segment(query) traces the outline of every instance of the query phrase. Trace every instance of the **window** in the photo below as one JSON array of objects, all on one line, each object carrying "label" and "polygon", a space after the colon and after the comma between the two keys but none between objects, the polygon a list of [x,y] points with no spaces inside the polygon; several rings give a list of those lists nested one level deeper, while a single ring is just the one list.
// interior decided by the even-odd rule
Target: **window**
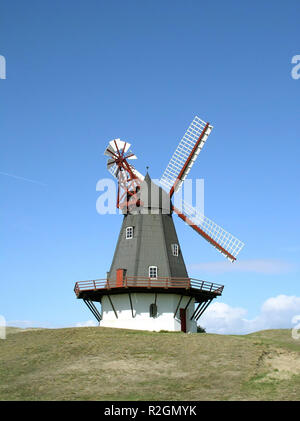
[{"label": "window", "polygon": [[156,279],[157,279],[157,273],[158,271],[156,266],[150,266],[149,269],[149,278]]},{"label": "window", "polygon": [[133,237],[133,227],[127,227],[126,230],[126,239],[132,239]]},{"label": "window", "polygon": [[173,256],[178,256],[179,254],[179,248],[178,244],[172,244],[171,247],[172,248],[172,252]]}]

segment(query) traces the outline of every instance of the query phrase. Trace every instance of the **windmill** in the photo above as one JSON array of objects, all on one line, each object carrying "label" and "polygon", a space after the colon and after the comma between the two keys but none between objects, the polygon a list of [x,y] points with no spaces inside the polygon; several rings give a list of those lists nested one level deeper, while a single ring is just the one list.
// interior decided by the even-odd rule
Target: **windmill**
[{"label": "windmill", "polygon": [[[184,182],[213,128],[210,124],[196,116],[191,123],[177,147],[158,184],[154,183],[147,172],[145,177],[135,169],[131,162],[137,158],[130,148],[130,144],[119,139],[110,141],[104,153],[108,158],[107,167],[109,171],[118,181],[118,189],[116,205],[124,215],[123,221],[111,266],[105,279],[76,282],[74,290],[77,297],[82,299],[102,326],[135,329],[193,332],[197,331],[197,322],[212,300],[221,295],[224,287],[218,284],[190,278],[187,272],[173,220],[173,212],[177,215],[230,261],[235,261],[244,244],[238,239],[202,214],[190,204],[183,201],[180,209],[176,208],[172,202],[173,195],[181,189]],[[101,315],[97,309],[94,302],[101,302]]]}]

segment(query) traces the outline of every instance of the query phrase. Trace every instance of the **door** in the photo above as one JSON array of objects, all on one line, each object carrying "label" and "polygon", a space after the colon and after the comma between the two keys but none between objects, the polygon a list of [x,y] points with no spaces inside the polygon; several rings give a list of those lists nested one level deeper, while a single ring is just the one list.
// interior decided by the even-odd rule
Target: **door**
[{"label": "door", "polygon": [[181,327],[181,331],[185,333],[186,333],[186,312],[185,308],[180,308],[180,313]]},{"label": "door", "polygon": [[116,272],[116,287],[123,287],[124,285],[124,281],[126,277],[126,269],[117,269]]}]

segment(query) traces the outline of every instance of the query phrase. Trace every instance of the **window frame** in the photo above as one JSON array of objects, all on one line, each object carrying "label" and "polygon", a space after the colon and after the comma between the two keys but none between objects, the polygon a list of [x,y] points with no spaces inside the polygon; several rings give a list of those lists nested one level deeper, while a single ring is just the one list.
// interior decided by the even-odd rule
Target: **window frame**
[{"label": "window frame", "polygon": [[172,245],[171,243],[172,254],[173,256],[178,257],[179,255],[179,244],[175,243],[173,243]]},{"label": "window frame", "polygon": [[[126,227],[125,234],[125,238],[126,240],[131,239],[135,238],[134,237],[134,227],[132,226],[128,226],[130,227]],[[131,235],[129,236],[128,232],[129,233],[130,231]]]},{"label": "window frame", "polygon": [[[154,279],[154,280],[158,278],[158,267],[156,266],[149,266],[148,269],[148,276],[150,279]],[[154,268],[156,275],[157,276],[151,276],[151,272]]]}]

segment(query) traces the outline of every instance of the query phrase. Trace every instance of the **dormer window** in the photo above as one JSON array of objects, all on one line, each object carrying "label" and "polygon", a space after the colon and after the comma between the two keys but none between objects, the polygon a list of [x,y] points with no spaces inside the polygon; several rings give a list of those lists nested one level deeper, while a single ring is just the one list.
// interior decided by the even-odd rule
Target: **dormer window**
[{"label": "dormer window", "polygon": [[157,279],[157,276],[158,270],[157,266],[149,266],[149,278],[153,279]]},{"label": "dormer window", "polygon": [[173,244],[171,245],[172,251],[173,256],[174,256],[178,257],[179,253],[179,248],[178,244]]},{"label": "dormer window", "polygon": [[126,230],[126,239],[132,239],[133,237],[133,232],[134,230],[132,226],[131,227],[127,227]]}]

